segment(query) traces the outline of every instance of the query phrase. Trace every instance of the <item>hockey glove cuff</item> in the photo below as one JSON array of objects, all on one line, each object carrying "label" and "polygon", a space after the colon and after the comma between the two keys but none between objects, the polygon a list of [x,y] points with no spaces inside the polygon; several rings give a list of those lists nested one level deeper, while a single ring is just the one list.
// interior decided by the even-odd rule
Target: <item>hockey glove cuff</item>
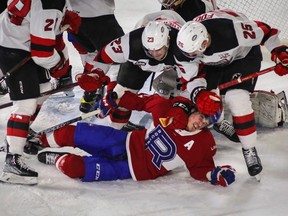
[{"label": "hockey glove cuff", "polygon": [[220,185],[224,187],[226,187],[231,184],[235,181],[235,174],[236,170],[229,165],[225,165],[223,166],[218,166],[213,170],[207,173],[207,177],[211,184],[214,185]]},{"label": "hockey glove cuff", "polygon": [[275,69],[274,68],[275,73],[281,76],[288,74],[288,47],[284,45],[277,47],[272,50],[271,55],[272,62],[273,60],[276,64]]},{"label": "hockey glove cuff", "polygon": [[103,85],[107,85],[110,81],[110,78],[104,74],[103,70],[102,70],[98,68],[88,73],[77,74],[75,78],[79,85],[82,89],[89,92],[94,91],[95,91]]},{"label": "hockey glove cuff", "polygon": [[118,106],[115,101],[118,97],[118,96],[116,92],[109,91],[105,96],[94,105],[94,110],[99,109],[101,110],[100,115],[99,113],[97,117],[102,119],[109,115],[111,112],[118,108]]},{"label": "hockey glove cuff", "polygon": [[48,71],[50,71],[50,75],[55,78],[60,78],[66,75],[70,69],[69,60],[66,60],[62,52],[58,52],[58,53],[60,56],[60,61],[53,67]]},{"label": "hockey glove cuff", "polygon": [[72,33],[76,34],[78,33],[81,22],[81,18],[76,12],[67,10],[64,16],[64,18],[62,22],[62,31],[66,30],[67,26],[68,27],[67,31]]},{"label": "hockey glove cuff", "polygon": [[199,112],[205,115],[213,115],[217,113],[221,107],[221,103],[222,104],[220,96],[218,95],[214,92],[209,91],[204,87],[198,87],[193,90],[191,94],[191,99],[196,105]]}]

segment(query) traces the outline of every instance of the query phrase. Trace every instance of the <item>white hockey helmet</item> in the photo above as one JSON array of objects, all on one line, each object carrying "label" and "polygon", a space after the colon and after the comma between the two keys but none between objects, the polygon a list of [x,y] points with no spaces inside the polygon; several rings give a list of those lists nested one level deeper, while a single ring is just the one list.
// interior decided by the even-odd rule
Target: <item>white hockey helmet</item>
[{"label": "white hockey helmet", "polygon": [[169,30],[167,26],[162,22],[152,21],[150,21],[146,26],[142,34],[142,43],[145,49],[148,50],[157,50],[163,47],[164,46],[169,47]]},{"label": "white hockey helmet", "polygon": [[201,23],[193,21],[188,21],[190,22],[185,23],[182,27],[178,33],[177,38],[177,45],[179,48],[186,56],[191,57],[194,55],[192,54],[198,51],[198,52],[202,53],[206,50],[207,46],[208,45],[203,42],[207,41],[208,44],[209,38],[208,33],[206,27]]},{"label": "white hockey helmet", "polygon": [[158,0],[162,6],[166,8],[166,9],[170,9],[175,7],[182,3],[184,1],[182,0]]}]

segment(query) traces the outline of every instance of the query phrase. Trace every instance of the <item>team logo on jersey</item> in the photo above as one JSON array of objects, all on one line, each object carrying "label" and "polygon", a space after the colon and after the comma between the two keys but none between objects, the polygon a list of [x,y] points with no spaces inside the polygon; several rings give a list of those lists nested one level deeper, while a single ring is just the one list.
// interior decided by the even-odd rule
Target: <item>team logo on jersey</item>
[{"label": "team logo on jersey", "polygon": [[160,170],[163,163],[166,162],[172,161],[176,156],[177,152],[177,147],[175,143],[164,130],[159,124],[157,127],[152,130],[149,134],[148,138],[145,140],[146,144],[145,148],[149,150],[153,156],[152,161],[152,163],[156,166],[158,170]]}]

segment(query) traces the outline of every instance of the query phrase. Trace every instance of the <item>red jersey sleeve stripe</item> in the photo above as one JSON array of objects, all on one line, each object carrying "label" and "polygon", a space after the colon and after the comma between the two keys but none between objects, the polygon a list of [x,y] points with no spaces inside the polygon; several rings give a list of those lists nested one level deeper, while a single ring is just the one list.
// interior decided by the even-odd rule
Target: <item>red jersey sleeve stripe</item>
[{"label": "red jersey sleeve stripe", "polygon": [[105,46],[96,56],[94,60],[100,62],[108,64],[110,64],[114,63],[114,62],[105,51]]},{"label": "red jersey sleeve stripe", "polygon": [[31,56],[34,57],[49,57],[53,55],[54,53],[55,44],[56,44],[55,40],[52,39],[42,38],[31,35]]}]

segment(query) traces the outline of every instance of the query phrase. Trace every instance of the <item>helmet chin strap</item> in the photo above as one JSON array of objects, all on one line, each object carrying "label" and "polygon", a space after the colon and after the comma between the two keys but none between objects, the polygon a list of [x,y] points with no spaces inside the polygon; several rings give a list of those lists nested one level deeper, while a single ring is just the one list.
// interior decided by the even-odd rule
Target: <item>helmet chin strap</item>
[{"label": "helmet chin strap", "polygon": [[165,55],[162,57],[160,61],[161,61],[167,57],[170,43],[168,42],[167,46],[165,47],[167,48],[166,51]]}]

